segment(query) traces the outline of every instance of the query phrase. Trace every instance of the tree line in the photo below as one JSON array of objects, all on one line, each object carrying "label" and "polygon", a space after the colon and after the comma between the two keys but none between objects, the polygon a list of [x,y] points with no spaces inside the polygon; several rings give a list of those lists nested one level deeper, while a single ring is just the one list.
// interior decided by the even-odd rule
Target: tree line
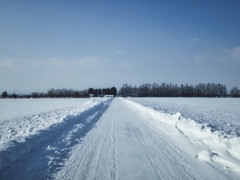
[{"label": "tree line", "polygon": [[89,88],[88,93],[89,94],[90,94],[94,97],[99,97],[107,95],[113,95],[115,98],[117,95],[117,89],[114,87],[110,88],[98,89]]},{"label": "tree line", "polygon": [[228,92],[226,86],[222,84],[210,83],[205,83],[207,84],[201,83],[194,86],[187,84],[181,84],[180,86],[176,84],[169,84],[165,83],[159,84],[154,83],[152,84],[143,84],[138,87],[125,84],[121,87],[118,93],[116,87],[108,88],[96,88],[98,89],[90,88],[82,91],[70,89],[51,89],[46,92],[48,93],[42,93],[34,92],[30,94],[24,95],[20,95],[15,93],[9,94],[5,91],[2,92],[2,98],[77,98],[98,97],[102,97],[106,95],[118,96],[127,97],[129,96],[134,97],[240,97],[240,89],[236,86],[231,89],[229,93]]},{"label": "tree line", "polygon": [[106,88],[100,89],[102,88],[96,89],[90,88],[82,91],[70,89],[53,89],[53,88],[47,91],[47,93],[43,93],[33,92],[30,94],[22,95],[16,94],[14,91],[12,94],[8,94],[7,91],[3,91],[2,94],[2,98],[86,98],[91,96],[92,97],[102,97],[106,95],[112,95],[115,97],[117,94],[117,89],[114,87],[110,88]]},{"label": "tree line", "polygon": [[171,84],[163,83],[159,85],[160,84],[153,83],[155,84],[143,84],[138,87],[125,84],[120,88],[119,93],[118,95],[121,96],[125,97],[129,96],[134,97],[224,97],[229,96],[236,97],[240,97],[240,90],[236,87],[232,88],[229,95],[227,92],[227,89],[225,85],[221,84],[210,83],[206,83],[206,84],[202,83],[195,85],[195,86],[187,84],[181,84],[180,86],[176,84]]}]

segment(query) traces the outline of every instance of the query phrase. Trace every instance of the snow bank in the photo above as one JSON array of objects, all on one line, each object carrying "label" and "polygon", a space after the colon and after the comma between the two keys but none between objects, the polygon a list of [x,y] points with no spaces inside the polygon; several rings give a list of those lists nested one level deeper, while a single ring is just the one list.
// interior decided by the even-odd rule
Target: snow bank
[{"label": "snow bank", "polygon": [[156,119],[161,123],[167,124],[171,127],[175,128],[185,136],[197,150],[196,158],[201,161],[209,164],[219,170],[229,175],[233,175],[234,179],[236,177],[240,178],[240,137],[229,134],[223,131],[212,130],[212,126],[205,122],[201,123],[195,121],[189,118],[185,118],[180,112],[173,114],[165,113],[162,111],[157,111],[150,107],[147,107],[138,103],[129,100],[125,100],[130,104],[141,111],[141,112],[149,114]]},{"label": "snow bank", "polygon": [[141,104],[147,107],[150,107],[158,111],[165,112],[169,114],[175,114],[179,112],[186,118],[189,118],[197,122],[201,123],[206,123],[210,126],[212,130],[223,131],[226,133],[231,134],[235,136],[240,136],[240,99],[238,98],[131,98],[130,100]]},{"label": "snow bank", "polygon": [[207,124],[201,124],[190,119],[187,119],[181,116],[180,117],[176,124],[176,128],[182,133],[194,144],[198,145],[202,149],[196,157],[200,160],[212,165],[218,169],[224,171],[228,174],[235,173],[240,176],[240,138],[230,135],[220,131],[212,131],[210,126]]},{"label": "snow bank", "polygon": [[[105,103],[110,98],[94,98],[96,99],[91,99],[79,101],[77,106],[60,109],[56,109],[52,111],[48,112],[43,112],[35,114],[29,116],[17,117],[9,120],[1,121],[0,132],[0,171],[9,166],[20,158],[24,159],[25,155],[29,153],[33,153],[33,151],[37,151],[47,145],[47,149],[42,152],[47,153],[48,150],[50,155],[50,153],[66,154],[69,148],[74,145],[75,140],[75,136],[81,137],[91,126],[98,118],[97,117],[101,114],[100,110],[104,110],[106,106]],[[58,147],[58,149],[53,149],[56,147],[48,146],[48,143]],[[53,161],[51,158],[49,161],[49,167]],[[50,109],[52,108],[53,104],[52,103]],[[57,104],[55,107],[59,107]],[[58,161],[55,158],[54,161]]]},{"label": "snow bank", "polygon": [[13,145],[12,144],[16,142],[20,143],[25,141],[25,138],[36,134],[40,131],[45,129],[53,125],[61,122],[65,119],[76,115],[98,104],[102,101],[104,101],[108,98],[97,98],[95,99],[36,99],[32,99],[28,100],[24,99],[21,102],[21,99],[17,99],[15,103],[14,100],[6,100],[0,101],[0,110],[1,114],[0,123],[0,151],[1,151]]},{"label": "snow bank", "polygon": [[[57,99],[55,102],[55,106],[50,102],[49,105],[45,104],[44,108],[41,108],[39,113],[31,115],[23,116],[12,118],[5,120],[0,120],[0,151],[1,151],[11,146],[16,142],[20,143],[25,141],[25,138],[33,135],[38,133],[39,131],[47,128],[54,124],[60,123],[61,122],[68,117],[76,115],[94,106],[99,103],[98,101],[88,100],[83,100],[79,101],[77,106],[60,109],[56,109],[63,106],[58,104],[59,102]],[[26,113],[30,111],[31,112],[37,111],[35,103],[32,108],[25,109]],[[41,110],[48,109],[54,108],[52,107],[57,108],[53,111],[41,112]],[[9,109],[7,113],[11,114],[11,109]],[[53,100],[50,99],[45,101],[45,103]],[[41,99],[39,104],[42,104]]]}]

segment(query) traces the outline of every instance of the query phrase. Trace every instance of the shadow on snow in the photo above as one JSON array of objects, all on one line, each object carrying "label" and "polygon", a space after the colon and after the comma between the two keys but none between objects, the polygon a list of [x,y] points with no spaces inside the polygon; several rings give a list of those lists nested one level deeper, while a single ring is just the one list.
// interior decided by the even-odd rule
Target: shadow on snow
[{"label": "shadow on snow", "polygon": [[41,131],[36,135],[26,138],[25,142],[21,143],[17,142],[12,142],[13,146],[4,151],[0,151],[0,179],[51,179],[53,173],[61,169],[65,160],[69,158],[70,154],[69,153],[74,146],[75,145],[81,142],[86,135],[94,126],[96,122],[100,119],[102,115],[107,109],[112,100],[113,99],[109,99],[83,112],[76,116],[69,116],[64,119],[62,123],[56,124],[51,126],[47,129]]}]

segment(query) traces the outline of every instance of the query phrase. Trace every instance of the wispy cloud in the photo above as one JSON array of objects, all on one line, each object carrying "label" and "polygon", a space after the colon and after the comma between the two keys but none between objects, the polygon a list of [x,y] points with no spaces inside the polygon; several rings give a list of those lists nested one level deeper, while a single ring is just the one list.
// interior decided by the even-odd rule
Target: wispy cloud
[{"label": "wispy cloud", "polygon": [[191,41],[197,42],[201,39],[198,38],[196,37],[191,39],[193,40]]},{"label": "wispy cloud", "polygon": [[21,63],[20,63],[15,59],[11,58],[8,58],[4,59],[0,59],[0,67],[1,69],[5,69],[10,70],[17,69],[21,68]]}]

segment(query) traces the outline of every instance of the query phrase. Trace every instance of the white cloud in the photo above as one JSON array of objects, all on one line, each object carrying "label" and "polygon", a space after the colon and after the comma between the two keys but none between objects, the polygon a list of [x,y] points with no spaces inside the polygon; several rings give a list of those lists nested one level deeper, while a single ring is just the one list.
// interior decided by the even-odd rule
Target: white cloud
[{"label": "white cloud", "polygon": [[12,70],[17,68],[21,68],[21,63],[20,63],[14,59],[8,58],[4,59],[0,59],[0,67],[1,69],[5,69]]},{"label": "white cloud", "polygon": [[224,52],[231,57],[240,62],[240,46],[238,47],[236,47],[232,49],[224,49]]}]

